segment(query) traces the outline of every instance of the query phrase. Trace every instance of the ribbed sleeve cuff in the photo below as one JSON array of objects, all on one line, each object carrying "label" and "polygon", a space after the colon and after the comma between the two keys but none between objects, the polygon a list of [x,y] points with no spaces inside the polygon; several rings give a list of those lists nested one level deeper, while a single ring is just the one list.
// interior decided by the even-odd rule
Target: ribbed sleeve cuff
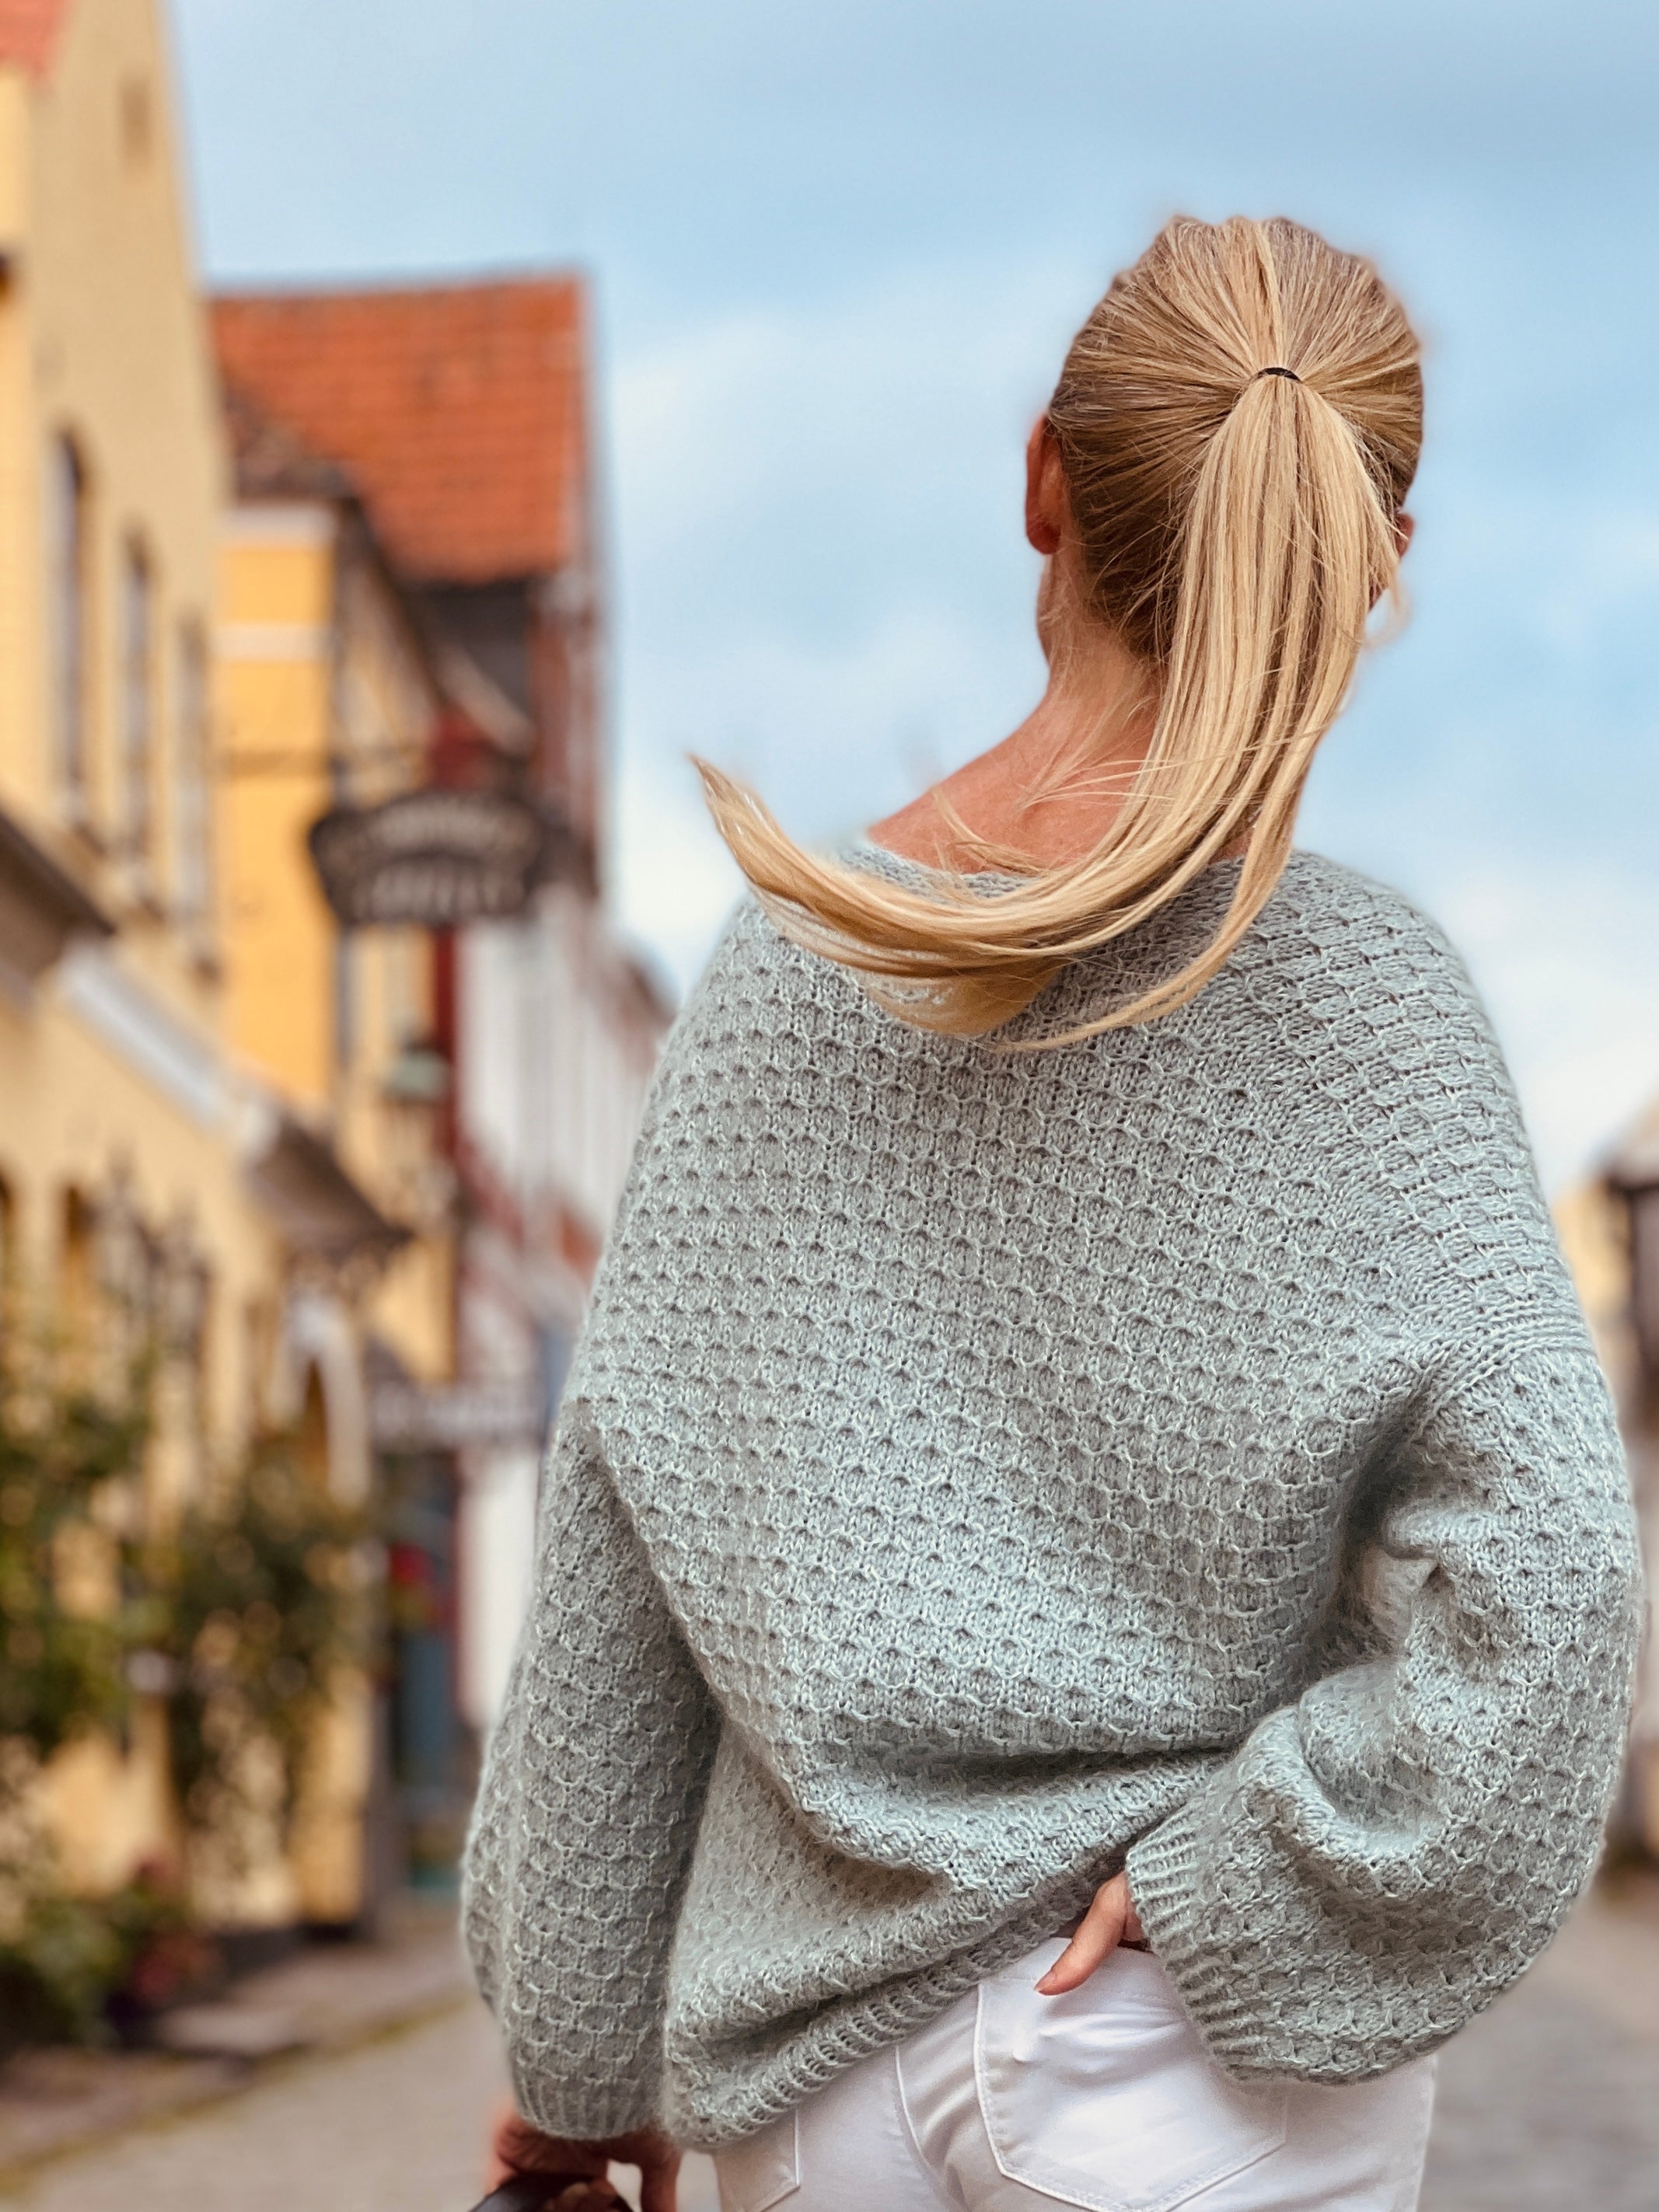
[{"label": "ribbed sleeve cuff", "polygon": [[514,2100],[520,2114],[544,2134],[579,2142],[606,2141],[657,2123],[659,2102],[653,2089],[632,2083],[567,2085],[525,2079],[514,2068]]},{"label": "ribbed sleeve cuff", "polygon": [[1261,1990],[1249,1986],[1232,1951],[1217,1942],[1216,1905],[1205,1894],[1201,1827],[1204,1813],[1201,1791],[1132,1847],[1126,1862],[1131,1894],[1147,1940],[1217,2063],[1238,2078],[1268,2076],[1275,2072],[1263,2048]]}]

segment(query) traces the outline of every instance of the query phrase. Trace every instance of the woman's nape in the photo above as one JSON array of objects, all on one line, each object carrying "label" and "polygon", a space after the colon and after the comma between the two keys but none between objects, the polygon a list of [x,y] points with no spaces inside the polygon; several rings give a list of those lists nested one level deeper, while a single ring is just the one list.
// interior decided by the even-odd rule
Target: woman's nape
[{"label": "woman's nape", "polygon": [[1041,702],[1012,732],[872,829],[871,840],[886,850],[938,869],[969,871],[994,856],[1016,867],[1049,868],[1079,859],[1098,845],[1115,817],[1152,739],[1159,690],[1156,670],[1131,652],[1108,623],[1087,611],[1077,533],[1070,514],[1059,448],[1045,416],[1034,426],[1026,449],[1025,534],[1044,562],[1036,599],[1036,629],[1048,671]]},{"label": "woman's nape", "polygon": [[[969,872],[993,856],[1015,870],[1053,868],[1077,860],[1097,847],[1114,823],[1153,739],[1160,690],[1158,670],[1132,652],[1108,623],[1089,610],[1081,578],[1081,549],[1070,509],[1059,447],[1045,413],[1034,425],[1026,447],[1024,527],[1028,543],[1044,560],[1036,597],[1036,625],[1048,673],[1037,706],[1012,732],[870,829],[870,842],[883,849],[937,870]],[[1395,522],[1402,558],[1414,532],[1413,517],[1402,511]]]}]

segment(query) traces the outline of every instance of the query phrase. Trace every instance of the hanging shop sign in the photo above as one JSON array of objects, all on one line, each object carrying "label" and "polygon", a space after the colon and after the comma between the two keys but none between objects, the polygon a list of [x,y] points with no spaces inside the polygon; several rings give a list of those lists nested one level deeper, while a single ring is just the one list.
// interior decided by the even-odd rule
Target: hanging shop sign
[{"label": "hanging shop sign", "polygon": [[382,1449],[453,1449],[470,1446],[538,1445],[545,1432],[549,1418],[546,1389],[538,1377],[502,1377],[423,1385],[406,1379],[389,1379],[375,1384],[371,1394],[371,1429],[375,1444]]},{"label": "hanging shop sign", "polygon": [[526,799],[509,793],[431,787],[403,794],[371,807],[338,806],[313,823],[307,840],[326,900],[339,921],[347,927],[408,926],[442,931],[477,921],[509,918],[523,912],[537,886],[555,872],[565,839],[557,824]]}]

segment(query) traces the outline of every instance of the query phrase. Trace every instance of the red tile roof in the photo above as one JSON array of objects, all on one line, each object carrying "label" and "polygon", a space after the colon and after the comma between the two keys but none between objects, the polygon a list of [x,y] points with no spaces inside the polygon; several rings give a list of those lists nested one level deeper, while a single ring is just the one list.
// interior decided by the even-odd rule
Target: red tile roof
[{"label": "red tile roof", "polygon": [[0,63],[18,64],[37,76],[45,74],[50,64],[62,24],[70,0],[0,0]]},{"label": "red tile roof", "polygon": [[223,381],[319,454],[339,465],[356,485],[392,561],[416,581],[469,583],[548,573],[582,556],[587,536],[584,373],[586,305],[582,280],[567,276],[368,291],[222,296],[213,303],[213,325]]}]

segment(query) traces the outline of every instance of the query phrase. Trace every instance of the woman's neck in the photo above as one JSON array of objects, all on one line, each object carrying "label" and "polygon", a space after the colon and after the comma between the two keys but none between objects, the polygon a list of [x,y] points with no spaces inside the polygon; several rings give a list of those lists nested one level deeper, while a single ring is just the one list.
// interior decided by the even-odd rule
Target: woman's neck
[{"label": "woman's neck", "polygon": [[1048,684],[1036,709],[1009,735],[871,829],[870,839],[884,849],[935,868],[967,871],[1001,860],[1039,869],[1063,866],[1092,851],[1110,829],[1151,743],[1158,702],[1147,671],[1103,625],[1092,622],[1051,647]]}]

